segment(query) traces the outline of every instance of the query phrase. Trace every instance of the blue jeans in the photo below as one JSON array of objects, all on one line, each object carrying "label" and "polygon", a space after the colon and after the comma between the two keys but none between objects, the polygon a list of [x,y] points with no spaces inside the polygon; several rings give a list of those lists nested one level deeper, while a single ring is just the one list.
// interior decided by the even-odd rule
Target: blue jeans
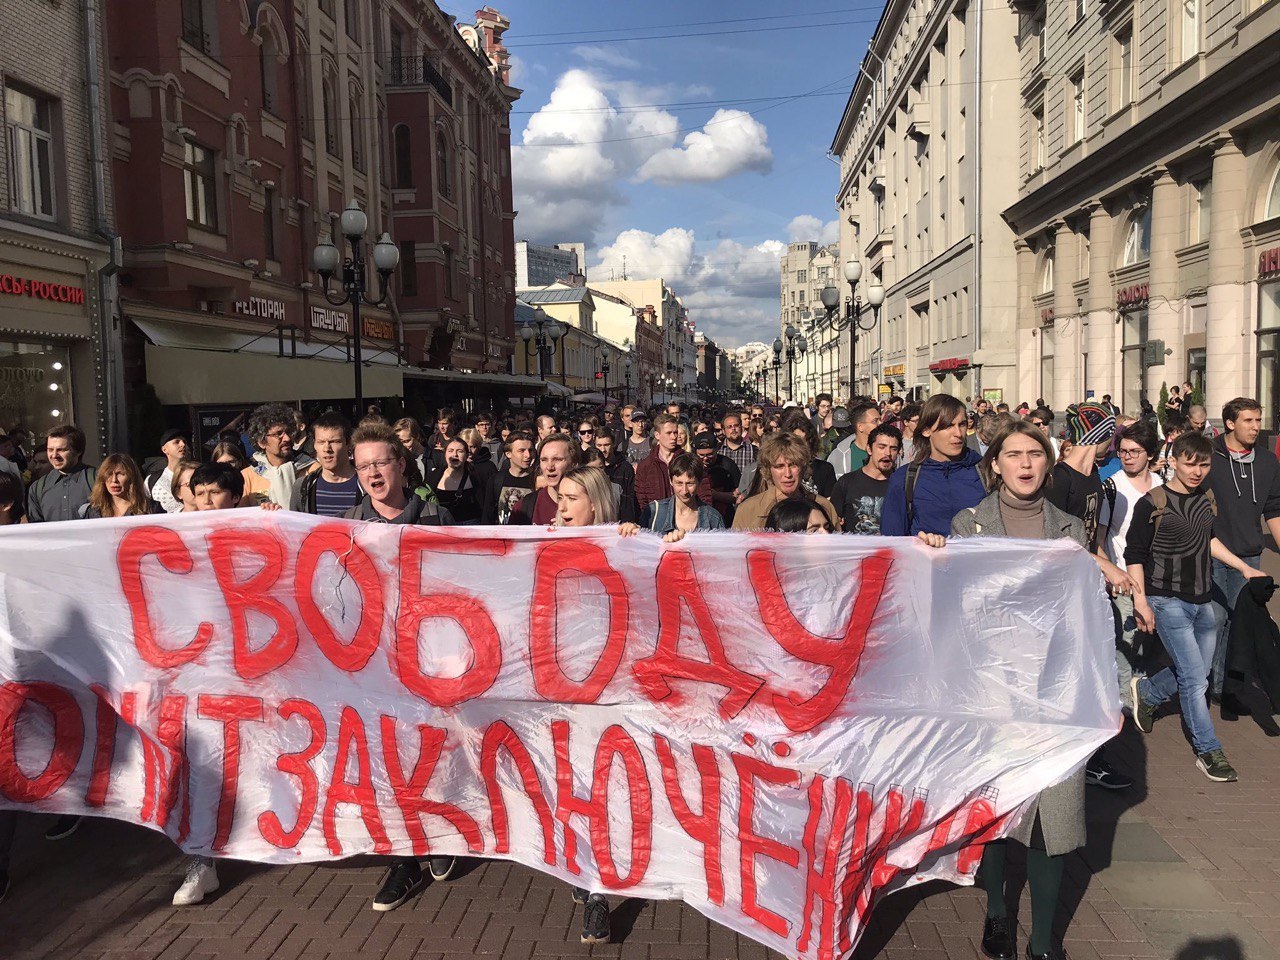
[{"label": "blue jeans", "polygon": [[1206,699],[1208,680],[1216,639],[1215,619],[1211,603],[1195,604],[1176,598],[1154,596],[1147,598],[1155,616],[1157,630],[1166,650],[1172,659],[1174,665],[1139,683],[1138,692],[1144,704],[1157,707],[1176,694],[1180,696],[1182,715],[1190,734],[1193,747],[1197,754],[1222,748],[1213,727]]},{"label": "blue jeans", "polygon": [[[1213,593],[1212,598],[1216,624],[1216,647],[1212,660],[1212,693],[1220,700],[1222,696],[1231,620],[1235,604],[1245,580],[1242,574],[1217,560],[1212,560]],[[1240,557],[1250,567],[1260,570],[1260,555]]]}]

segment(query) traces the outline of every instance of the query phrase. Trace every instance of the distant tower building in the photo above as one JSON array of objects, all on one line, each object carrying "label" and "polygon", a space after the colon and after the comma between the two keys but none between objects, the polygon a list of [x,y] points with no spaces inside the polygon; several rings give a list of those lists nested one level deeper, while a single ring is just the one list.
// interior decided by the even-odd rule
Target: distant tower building
[{"label": "distant tower building", "polygon": [[542,245],[526,241],[517,241],[515,245],[516,261],[516,289],[523,289],[548,285],[575,274],[585,273],[585,244],[559,244],[552,246]]}]

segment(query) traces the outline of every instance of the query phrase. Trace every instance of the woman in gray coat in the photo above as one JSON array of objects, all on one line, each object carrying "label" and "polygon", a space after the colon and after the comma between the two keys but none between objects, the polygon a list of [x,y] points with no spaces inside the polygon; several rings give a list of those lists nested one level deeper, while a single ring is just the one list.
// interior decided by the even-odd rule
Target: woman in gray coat
[{"label": "woman in gray coat", "polygon": [[[952,537],[1009,537],[1021,539],[1071,539],[1083,547],[1086,543],[1083,522],[1061,511],[1045,500],[1044,493],[1054,462],[1054,452],[1043,432],[1025,420],[1006,424],[993,439],[978,469],[992,492],[975,507],[960,512],[952,521]],[[1017,829],[1008,837],[1028,847],[1027,871],[1031,894],[1032,932],[1026,951],[1027,960],[1056,960],[1063,955],[1052,945],[1052,927],[1060,892],[1065,855],[1085,844],[1084,766],[1065,780],[1041,792]],[[1009,921],[1004,886],[1008,839],[987,844],[981,863],[982,882],[989,900],[982,944],[983,952],[994,960],[1011,960],[1015,955],[1014,929]],[[942,537],[928,536],[928,543],[941,547]]]}]

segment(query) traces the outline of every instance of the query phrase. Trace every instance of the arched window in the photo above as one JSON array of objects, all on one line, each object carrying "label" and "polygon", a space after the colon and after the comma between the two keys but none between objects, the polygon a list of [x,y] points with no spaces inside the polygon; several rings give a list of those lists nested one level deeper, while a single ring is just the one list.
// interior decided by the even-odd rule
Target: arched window
[{"label": "arched window", "polygon": [[338,100],[332,75],[326,74],[322,81],[322,106],[324,125],[324,136],[326,148],[330,154],[336,157],[341,157],[341,139],[338,122]]},{"label": "arched window", "polygon": [[262,94],[262,108],[272,113],[279,113],[279,65],[277,61],[277,45],[272,35],[264,30],[260,50],[260,67]]},{"label": "arched window", "polygon": [[1128,266],[1144,262],[1150,259],[1150,242],[1151,222],[1150,205],[1133,215],[1130,221],[1123,250],[1121,266]]},{"label": "arched window", "polygon": [[1264,219],[1268,219],[1280,217],[1280,166],[1278,166],[1276,171],[1273,176],[1268,198]]},{"label": "arched window", "polygon": [[394,185],[398,188],[413,188],[412,168],[411,135],[409,127],[403,123],[396,126],[393,132],[394,174]]},{"label": "arched window", "polygon": [[437,131],[436,141],[437,190],[443,198],[450,199],[452,194],[451,187],[451,175],[447,140],[443,131]]},{"label": "arched window", "polygon": [[352,155],[352,165],[356,171],[365,172],[364,149],[361,118],[362,114],[359,97],[359,90],[354,87],[350,91],[348,103],[349,118],[351,129]]}]

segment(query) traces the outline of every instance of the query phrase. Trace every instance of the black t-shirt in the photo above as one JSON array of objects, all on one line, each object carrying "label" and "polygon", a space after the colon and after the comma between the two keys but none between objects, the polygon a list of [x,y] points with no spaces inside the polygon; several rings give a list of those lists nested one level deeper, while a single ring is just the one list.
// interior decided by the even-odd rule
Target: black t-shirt
[{"label": "black t-shirt", "polygon": [[1064,512],[1079,519],[1084,523],[1087,549],[1091,552],[1096,551],[1100,512],[1104,494],[1103,483],[1096,468],[1086,475],[1079,472],[1064,462],[1059,462],[1054,468],[1052,482],[1046,492],[1046,499],[1053,505]]},{"label": "black t-shirt", "polygon": [[835,484],[830,498],[843,524],[843,532],[864,535],[879,535],[882,506],[889,482],[887,478],[883,480],[876,480],[859,469],[844,475]]},{"label": "black t-shirt", "polygon": [[521,477],[513,477],[508,469],[504,469],[490,479],[486,488],[484,509],[482,513],[482,522],[489,524],[506,524],[509,516],[518,506],[521,499],[535,488],[535,477],[532,471]]}]

